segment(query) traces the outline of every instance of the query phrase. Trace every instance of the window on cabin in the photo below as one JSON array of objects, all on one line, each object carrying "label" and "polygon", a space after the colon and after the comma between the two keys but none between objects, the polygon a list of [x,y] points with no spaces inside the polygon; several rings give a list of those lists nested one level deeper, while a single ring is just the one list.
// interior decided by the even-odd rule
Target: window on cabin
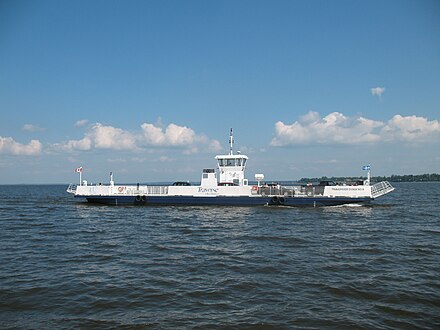
[{"label": "window on cabin", "polygon": [[244,158],[229,158],[227,159],[218,159],[218,164],[220,167],[229,166],[245,166],[246,164],[246,159]]},{"label": "window on cabin", "polygon": [[203,173],[203,179],[207,179],[208,178],[208,174],[207,173]]}]

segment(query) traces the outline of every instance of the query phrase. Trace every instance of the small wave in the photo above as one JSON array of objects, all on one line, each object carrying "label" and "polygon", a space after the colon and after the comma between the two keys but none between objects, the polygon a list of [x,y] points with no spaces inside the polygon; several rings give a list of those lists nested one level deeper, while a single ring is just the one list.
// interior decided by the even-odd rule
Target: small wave
[{"label": "small wave", "polygon": [[365,207],[365,204],[350,203],[350,204],[337,205],[333,206],[327,206],[330,208],[350,208]]},{"label": "small wave", "polygon": [[428,228],[420,230],[425,233],[438,235],[439,233],[440,235],[440,229],[434,228]]}]

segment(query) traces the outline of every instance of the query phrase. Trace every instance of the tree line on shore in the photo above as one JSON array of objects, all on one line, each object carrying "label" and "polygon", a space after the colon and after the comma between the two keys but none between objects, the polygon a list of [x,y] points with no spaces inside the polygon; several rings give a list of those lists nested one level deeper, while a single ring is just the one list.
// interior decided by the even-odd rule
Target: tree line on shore
[{"label": "tree line on shore", "polygon": [[[380,176],[376,176],[372,177],[372,181],[375,182],[385,181],[394,182],[433,182],[440,181],[440,174],[432,173],[433,174],[407,175],[402,175]],[[318,178],[302,178],[297,182],[303,183],[314,182],[318,182],[324,180],[330,180],[340,182],[362,180],[366,178],[360,177],[324,177]]]}]

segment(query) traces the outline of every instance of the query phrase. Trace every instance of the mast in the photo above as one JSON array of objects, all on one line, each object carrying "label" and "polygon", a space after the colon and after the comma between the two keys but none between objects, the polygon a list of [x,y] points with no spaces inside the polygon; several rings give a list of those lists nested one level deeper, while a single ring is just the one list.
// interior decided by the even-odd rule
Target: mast
[{"label": "mast", "polygon": [[229,155],[233,155],[233,142],[234,144],[233,135],[233,130],[231,127],[230,131],[229,144]]},{"label": "mast", "polygon": [[367,185],[370,185],[371,181],[371,169],[370,165],[368,165],[367,180]]},{"label": "mast", "polygon": [[371,168],[370,164],[363,166],[363,170],[366,170],[367,172],[367,180],[364,181],[364,185],[370,185],[371,181]]}]

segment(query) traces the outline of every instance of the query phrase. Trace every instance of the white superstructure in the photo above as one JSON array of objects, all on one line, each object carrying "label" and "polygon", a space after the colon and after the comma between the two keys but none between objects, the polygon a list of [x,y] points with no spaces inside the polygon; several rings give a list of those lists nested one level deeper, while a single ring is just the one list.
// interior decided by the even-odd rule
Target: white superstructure
[{"label": "white superstructure", "polygon": [[239,153],[234,155],[233,150],[233,132],[231,128],[229,142],[229,146],[230,146],[228,155],[218,155],[214,158],[217,160],[217,164],[220,178],[219,179],[220,185],[228,185],[228,184],[236,186],[248,186],[248,181],[245,177],[245,170],[246,164],[248,157]]}]

